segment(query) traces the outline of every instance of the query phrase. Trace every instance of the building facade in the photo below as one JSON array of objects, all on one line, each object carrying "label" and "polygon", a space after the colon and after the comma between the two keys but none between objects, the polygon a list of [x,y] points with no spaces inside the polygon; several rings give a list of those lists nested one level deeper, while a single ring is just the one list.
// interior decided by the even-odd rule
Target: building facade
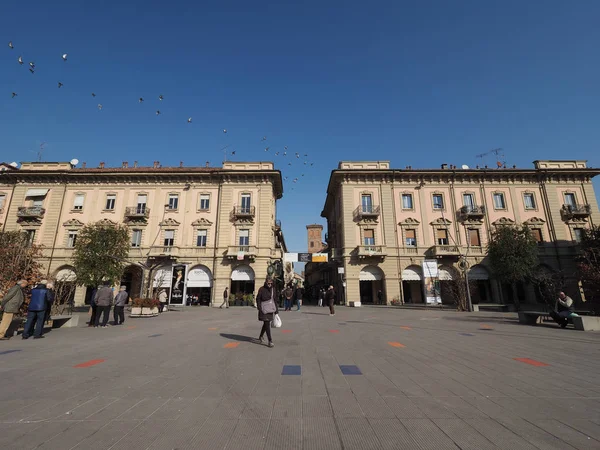
[{"label": "building facade", "polygon": [[[540,272],[565,274],[569,294],[575,299],[581,299],[581,290],[575,277],[575,257],[576,244],[585,228],[600,224],[600,215],[591,180],[600,170],[587,167],[586,161],[534,161],[534,169],[501,168],[463,169],[444,164],[441,169],[417,170],[408,167],[403,170],[392,169],[387,161],[361,162],[340,162],[337,170],[332,171],[322,215],[327,221],[327,244],[330,255],[327,271],[346,301],[423,303],[425,299],[425,276],[422,265],[425,260],[438,262],[437,279],[441,285],[441,299],[443,303],[451,303],[444,281],[461,279],[467,269],[474,303],[511,303],[511,289],[496,282],[486,257],[486,247],[494,230],[502,225],[521,224],[529,226],[539,245]],[[532,286],[519,286],[519,300],[536,303],[536,294]]]},{"label": "building facade", "polygon": [[[276,217],[276,202],[283,194],[281,175],[270,162],[225,162],[222,167],[163,167],[156,161],[152,167],[129,166],[125,161],[120,168],[107,168],[102,162],[98,168],[75,167],[70,163],[23,163],[19,169],[6,164],[0,174],[0,230],[24,230],[33,242],[43,246],[43,263],[49,278],[73,283],[78,273],[71,260],[78,232],[87,222],[126,223],[130,231],[131,246],[122,283],[127,285],[132,298],[141,296],[150,282],[155,290],[161,288],[167,290],[173,304],[220,304],[223,292],[227,286],[233,296],[255,293],[265,278],[270,265],[281,260],[285,245],[280,224]],[[90,288],[77,287],[74,301],[79,305],[89,302]],[[179,295],[173,294],[175,276],[186,280],[178,285]]]}]

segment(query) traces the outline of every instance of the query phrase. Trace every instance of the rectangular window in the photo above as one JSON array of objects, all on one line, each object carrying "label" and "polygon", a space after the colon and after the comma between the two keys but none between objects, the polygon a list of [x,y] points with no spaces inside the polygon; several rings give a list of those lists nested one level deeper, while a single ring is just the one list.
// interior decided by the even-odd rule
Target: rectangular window
[{"label": "rectangular window", "polygon": [[1,211],[4,207],[6,199],[6,195],[0,195],[0,209]]},{"label": "rectangular window", "polygon": [[525,209],[535,209],[536,207],[534,195],[533,193],[525,193],[523,199],[524,197],[524,203]]},{"label": "rectangular window", "polygon": [[251,210],[251,195],[249,194],[242,194],[241,197],[241,212],[245,214],[249,214]]},{"label": "rectangular window", "polygon": [[374,230],[372,229],[365,229],[364,232],[364,245],[367,246],[371,246],[375,245],[374,234]]},{"label": "rectangular window", "polygon": [[467,194],[463,194],[463,205],[470,211],[472,211],[475,205],[474,199],[474,195],[469,193],[465,193]]},{"label": "rectangular window", "polygon": [[132,232],[132,236],[131,245],[132,247],[137,248],[141,247],[142,235],[142,230],[136,229],[135,228]]},{"label": "rectangular window", "polygon": [[74,248],[76,243],[77,237],[77,231],[73,230],[72,230],[68,232],[67,247],[72,248]]},{"label": "rectangular window", "polygon": [[584,234],[584,229],[582,228],[574,228],[573,230],[574,240],[578,243],[580,243],[582,241]]},{"label": "rectangular window", "polygon": [[362,212],[365,213],[372,213],[373,211],[372,198],[370,194],[363,194],[361,197],[361,202]]},{"label": "rectangular window", "polygon": [[198,229],[197,240],[197,244],[196,242],[197,247],[206,247],[207,245],[207,230],[205,229],[200,229],[199,231]]},{"label": "rectangular window", "polygon": [[532,235],[537,243],[542,243],[543,241],[542,234],[542,230],[539,228],[533,228],[531,229]]},{"label": "rectangular window", "polygon": [[405,231],[405,245],[408,247],[416,247],[416,230],[414,229],[408,229],[406,230]]},{"label": "rectangular window", "polygon": [[31,197],[33,207],[43,207],[43,205],[45,197]]},{"label": "rectangular window", "polygon": [[139,214],[143,214],[146,212],[147,202],[147,195],[145,194],[138,194],[137,201],[137,213]]},{"label": "rectangular window", "polygon": [[174,238],[175,230],[165,230],[164,235],[164,246],[166,247],[170,247],[174,245]]},{"label": "rectangular window", "polygon": [[74,199],[73,210],[81,210],[83,209],[84,199],[84,195],[82,194],[76,194]]},{"label": "rectangular window", "polygon": [[402,194],[402,209],[408,209],[412,210],[413,208],[413,198],[412,194]]},{"label": "rectangular window", "polygon": [[210,194],[201,194],[200,197],[200,210],[209,210],[210,206]]},{"label": "rectangular window", "polygon": [[27,236],[27,245],[30,246],[34,244],[35,242],[35,238],[36,230],[26,230],[25,232]]},{"label": "rectangular window", "polygon": [[575,194],[573,193],[565,193],[564,196],[565,204],[569,206],[576,206],[576,201]]},{"label": "rectangular window", "polygon": [[502,193],[494,193],[493,196],[494,205],[495,209],[504,209],[506,208],[504,194]]},{"label": "rectangular window", "polygon": [[179,195],[177,194],[169,194],[168,197],[168,209],[171,210],[176,210],[178,209],[178,205]]},{"label": "rectangular window", "polygon": [[468,230],[469,240],[469,245],[472,246],[480,247],[481,245],[479,231],[478,229],[470,229]]},{"label": "rectangular window", "polygon": [[437,229],[436,232],[436,239],[437,245],[449,245],[448,236],[448,230],[444,229]]},{"label": "rectangular window", "polygon": [[245,247],[249,246],[249,229],[240,229],[239,232],[239,246],[241,247]]},{"label": "rectangular window", "polygon": [[113,210],[115,209],[116,199],[116,194],[108,194],[107,193],[106,198],[105,210]]},{"label": "rectangular window", "polygon": [[444,209],[444,205],[443,196],[442,194],[433,194],[432,198],[433,200],[433,209],[440,210]]}]

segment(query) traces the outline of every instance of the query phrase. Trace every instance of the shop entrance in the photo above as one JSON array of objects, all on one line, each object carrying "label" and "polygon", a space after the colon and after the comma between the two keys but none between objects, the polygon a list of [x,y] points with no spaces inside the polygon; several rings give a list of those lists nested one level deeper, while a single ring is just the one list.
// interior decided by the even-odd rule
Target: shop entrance
[{"label": "shop entrance", "polygon": [[198,265],[193,267],[189,270],[187,280],[186,301],[186,305],[191,305],[195,306],[200,305],[205,306],[209,306],[211,302],[212,280],[212,273],[206,266]]},{"label": "shop entrance", "polygon": [[403,270],[402,275],[402,280],[404,303],[423,303],[423,291],[422,270],[420,266],[412,265]]},{"label": "shop entrance", "polygon": [[366,266],[361,271],[359,275],[359,282],[361,303],[372,304],[386,303],[386,299],[383,272],[378,266]]},{"label": "shop entrance", "polygon": [[231,278],[230,300],[241,301],[245,295],[255,295],[255,275],[253,269],[247,265],[239,265],[232,271]]}]

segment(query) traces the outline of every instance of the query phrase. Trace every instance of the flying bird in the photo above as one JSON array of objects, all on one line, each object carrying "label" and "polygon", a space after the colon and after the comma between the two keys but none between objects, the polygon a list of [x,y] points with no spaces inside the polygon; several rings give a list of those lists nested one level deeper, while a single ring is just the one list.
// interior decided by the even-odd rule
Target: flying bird
[{"label": "flying bird", "polygon": [[8,44],[9,48],[14,49],[14,47],[12,42],[11,40]]},{"label": "flying bird", "polygon": [[300,175],[303,177],[306,175],[304,174]]},{"label": "flying bird", "polygon": [[262,141],[266,141],[267,139],[267,137],[265,136],[263,136]]},{"label": "flying bird", "polygon": [[298,180],[298,178],[294,178],[293,182],[296,183]]},{"label": "flying bird", "polygon": [[287,175],[285,178],[284,176],[284,180],[288,180],[288,179]]},{"label": "flying bird", "polygon": [[190,117],[187,119],[187,123],[192,123],[192,117]]},{"label": "flying bird", "polygon": [[162,113],[158,110],[157,109],[156,114],[157,116],[161,114]]},{"label": "flying bird", "polygon": [[35,69],[35,63],[33,62],[29,62],[29,67],[30,65],[31,69]]},{"label": "flying bird", "polygon": [[68,56],[66,53],[62,55],[62,57],[63,61],[67,61],[67,56]]},{"label": "flying bird", "polygon": [[286,156],[287,154],[287,152],[285,152],[284,151],[283,156]]},{"label": "flying bird", "polygon": [[299,153],[296,152],[295,155],[298,159],[300,157]]},{"label": "flying bird", "polygon": [[292,166],[292,163],[288,163],[288,166]]},{"label": "flying bird", "polygon": [[278,156],[279,154],[279,152],[275,152],[275,155]]},{"label": "flying bird", "polygon": [[304,153],[304,157],[307,157],[309,155],[305,154]]},{"label": "flying bird", "polygon": [[315,163],[311,163],[310,166],[313,166],[314,164]]},{"label": "flying bird", "polygon": [[19,56],[18,59],[19,64],[22,65],[23,65],[24,62],[23,61],[22,56]]},{"label": "flying bird", "polygon": [[63,83],[59,82],[58,83],[58,88],[61,88],[63,85]]},{"label": "flying bird", "polygon": [[98,104],[98,109],[101,110],[102,110],[103,106],[102,104]]},{"label": "flying bird", "polygon": [[93,96],[91,97],[96,97],[96,94],[94,93],[90,94]]},{"label": "flying bird", "polygon": [[141,96],[139,99],[139,103],[145,102],[144,101],[144,100]]},{"label": "flying bird", "polygon": [[158,97],[160,101],[162,101],[164,97],[162,96],[164,95],[159,95],[159,97]]},{"label": "flying bird", "polygon": [[265,150],[265,152],[269,152],[268,151],[270,147],[266,147]]},{"label": "flying bird", "polygon": [[29,68],[29,71],[33,74],[36,72],[31,68]]},{"label": "flying bird", "polygon": [[227,133],[227,129],[225,129],[224,128],[223,133]]},{"label": "flying bird", "polygon": [[284,149],[286,150],[289,148],[286,146],[284,146]]},{"label": "flying bird", "polygon": [[308,162],[304,161],[304,165],[307,165],[307,163]]},{"label": "flying bird", "polygon": [[15,98],[18,94],[14,92],[12,92],[12,98]]},{"label": "flying bird", "polygon": [[236,151],[232,151],[231,154],[234,155],[236,154]]}]

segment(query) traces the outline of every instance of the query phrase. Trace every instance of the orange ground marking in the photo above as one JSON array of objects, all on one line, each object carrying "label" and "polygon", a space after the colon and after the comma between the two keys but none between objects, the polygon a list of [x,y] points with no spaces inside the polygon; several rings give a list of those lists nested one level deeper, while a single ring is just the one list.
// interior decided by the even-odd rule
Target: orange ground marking
[{"label": "orange ground marking", "polygon": [[406,346],[398,342],[388,342],[389,345],[393,347],[399,348],[403,348]]},{"label": "orange ground marking", "polygon": [[235,348],[239,346],[239,343],[235,342],[231,342],[233,343],[228,343],[224,345],[224,348]]}]

